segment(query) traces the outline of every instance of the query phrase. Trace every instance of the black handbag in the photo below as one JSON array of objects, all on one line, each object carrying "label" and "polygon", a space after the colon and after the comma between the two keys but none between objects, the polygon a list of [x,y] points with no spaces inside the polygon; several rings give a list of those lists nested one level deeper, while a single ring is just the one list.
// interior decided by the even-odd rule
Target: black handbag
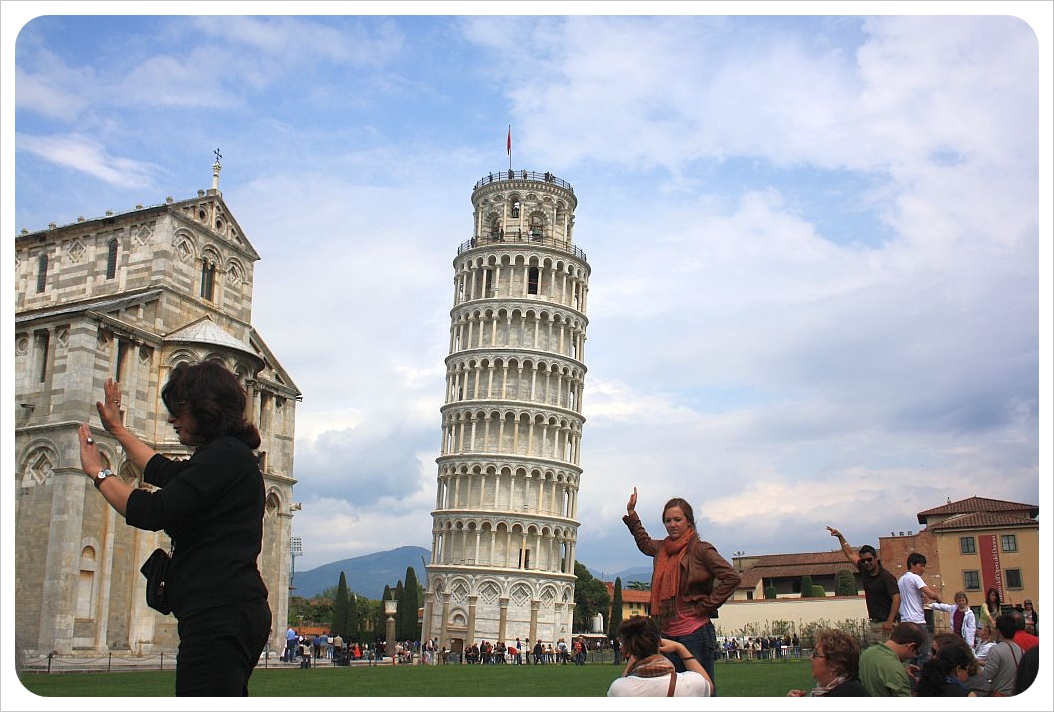
[{"label": "black handbag", "polygon": [[142,566],[140,570],[147,580],[146,587],[146,601],[148,606],[166,615],[172,612],[166,600],[166,581],[171,559],[167,552],[160,548],[156,548]]}]

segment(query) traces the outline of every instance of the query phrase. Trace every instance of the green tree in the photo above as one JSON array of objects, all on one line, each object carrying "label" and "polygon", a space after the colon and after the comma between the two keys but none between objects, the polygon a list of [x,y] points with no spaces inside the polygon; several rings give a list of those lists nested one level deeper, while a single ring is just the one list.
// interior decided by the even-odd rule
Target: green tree
[{"label": "green tree", "polygon": [[801,577],[801,591],[800,596],[803,598],[813,597],[813,583],[811,575],[806,574]]},{"label": "green tree", "polygon": [[575,562],[575,574],[578,580],[575,586],[575,601],[576,605],[573,617],[573,632],[584,632],[589,631],[589,623],[593,615],[606,612],[610,604],[610,597],[605,584],[594,577],[582,563]]},{"label": "green tree", "polygon": [[398,606],[395,607],[395,638],[398,640],[406,640],[406,630],[404,626],[406,619],[406,589],[403,585],[403,580],[398,580],[395,585],[395,598],[398,602]]},{"label": "green tree", "polygon": [[648,582],[637,580],[632,580],[627,582],[626,590],[646,591],[650,591],[651,587],[650,582]]},{"label": "green tree", "polygon": [[332,633],[344,637],[350,636],[349,623],[349,596],[345,573],[341,571],[339,578],[333,603],[332,616],[330,628]]},{"label": "green tree", "polygon": [[300,596],[290,596],[287,617],[289,625],[295,628],[300,624],[300,621],[308,618],[310,605],[308,600]]},{"label": "green tree", "polygon": [[853,596],[857,595],[857,590],[854,572],[850,568],[841,569],[836,572],[836,580],[835,593],[839,596]]},{"label": "green tree", "polygon": [[363,625],[362,602],[365,598],[359,598],[353,591],[348,597],[348,631],[344,637],[349,642],[356,640],[362,640],[363,630]]},{"label": "green tree", "polygon": [[613,587],[611,608],[609,616],[608,635],[612,640],[618,636],[618,629],[623,619],[623,614],[622,583],[620,577],[616,577]]},{"label": "green tree", "polygon": [[778,594],[776,586],[771,584],[768,586],[764,587],[765,599],[774,600],[778,598]]},{"label": "green tree", "polygon": [[405,580],[399,610],[402,633],[400,639],[415,641],[420,639],[420,628],[418,624],[418,611],[421,599],[421,588],[418,582],[413,566],[408,566],[406,571]]}]

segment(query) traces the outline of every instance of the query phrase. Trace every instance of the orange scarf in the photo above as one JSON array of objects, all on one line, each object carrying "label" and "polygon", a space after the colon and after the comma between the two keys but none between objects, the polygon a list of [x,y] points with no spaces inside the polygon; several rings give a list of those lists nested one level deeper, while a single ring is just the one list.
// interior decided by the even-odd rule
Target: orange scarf
[{"label": "orange scarf", "polygon": [[657,620],[661,630],[667,621],[675,616],[680,587],[680,564],[688,549],[688,544],[697,538],[694,528],[690,528],[681,538],[674,540],[667,537],[655,556],[651,590],[651,616]]}]

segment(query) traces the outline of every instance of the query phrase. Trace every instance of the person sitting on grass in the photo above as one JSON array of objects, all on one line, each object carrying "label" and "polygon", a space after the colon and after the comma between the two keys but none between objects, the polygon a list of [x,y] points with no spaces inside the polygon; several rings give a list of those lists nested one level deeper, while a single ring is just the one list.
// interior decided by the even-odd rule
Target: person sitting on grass
[{"label": "person sitting on grass", "polygon": [[[655,621],[644,616],[633,616],[620,624],[618,633],[623,654],[627,657],[627,664],[622,676],[612,682],[607,692],[608,697],[663,696],[689,696],[710,697],[714,691],[712,681],[701,664],[682,643],[663,638]],[[666,655],[678,655],[687,670],[678,674],[674,665],[667,659]]]},{"label": "person sitting on grass", "polygon": [[808,696],[812,697],[823,696],[833,697],[846,696],[870,696],[858,678],[859,660],[859,645],[853,636],[839,630],[829,629],[818,632],[812,656],[812,675],[818,685],[808,692],[798,689],[793,689],[786,695],[794,697]]},{"label": "person sitting on grass", "polygon": [[968,690],[966,683],[976,662],[969,648],[964,645],[948,644],[938,648],[922,667],[920,677],[916,688],[918,697],[977,697],[976,692]]},{"label": "person sitting on grass", "polygon": [[882,643],[870,646],[860,654],[860,679],[870,696],[879,697],[912,697],[912,684],[904,663],[915,658],[918,653],[919,648],[927,644],[927,635],[923,628],[914,622],[903,621],[895,626],[889,639]]}]

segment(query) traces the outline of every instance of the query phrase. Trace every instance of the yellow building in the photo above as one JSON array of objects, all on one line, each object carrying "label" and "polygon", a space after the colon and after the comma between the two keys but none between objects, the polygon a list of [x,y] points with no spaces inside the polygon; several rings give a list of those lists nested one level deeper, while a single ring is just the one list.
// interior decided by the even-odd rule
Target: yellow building
[{"label": "yellow building", "polygon": [[1025,599],[1039,600],[1040,588],[1038,506],[983,498],[974,496],[918,513],[918,521],[931,533],[940,565],[940,594],[949,603],[957,591],[964,591],[975,611],[983,604],[986,590],[993,587],[999,591],[1004,605],[1020,607]]}]

